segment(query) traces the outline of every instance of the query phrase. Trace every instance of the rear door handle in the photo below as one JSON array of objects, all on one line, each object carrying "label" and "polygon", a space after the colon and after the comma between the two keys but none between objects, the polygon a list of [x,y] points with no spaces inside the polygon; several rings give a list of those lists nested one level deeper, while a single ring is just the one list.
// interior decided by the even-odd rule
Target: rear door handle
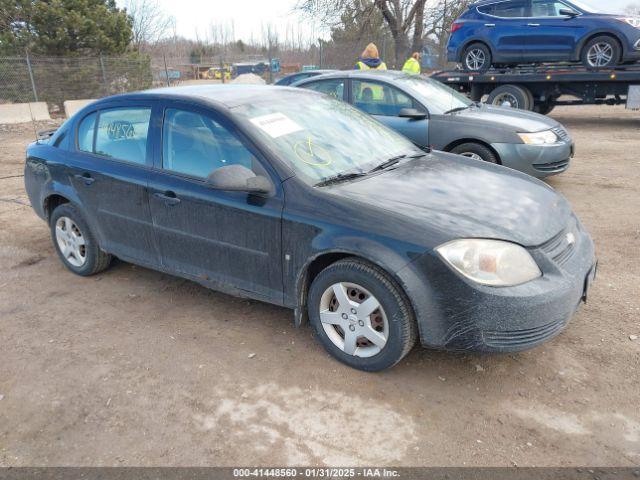
[{"label": "rear door handle", "polygon": [[494,27],[497,25],[493,23],[487,23],[483,25],[486,27]]},{"label": "rear door handle", "polygon": [[533,27],[538,27],[541,25],[538,23],[528,23],[528,26]]},{"label": "rear door handle", "polygon": [[154,193],[153,196],[163,201],[167,206],[171,206],[179,204],[181,201],[176,195],[173,191],[168,191],[163,193],[159,192]]},{"label": "rear door handle", "polygon": [[88,173],[84,173],[82,174],[75,174],[74,177],[75,178],[84,182],[87,186],[92,184],[95,182],[95,178],[94,178]]}]

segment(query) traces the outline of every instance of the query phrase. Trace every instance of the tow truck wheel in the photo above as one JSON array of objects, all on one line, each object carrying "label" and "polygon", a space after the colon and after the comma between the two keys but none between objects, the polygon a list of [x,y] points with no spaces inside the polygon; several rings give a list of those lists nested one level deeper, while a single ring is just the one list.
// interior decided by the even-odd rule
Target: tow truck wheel
[{"label": "tow truck wheel", "polygon": [[516,85],[501,85],[492,91],[489,95],[487,103],[497,106],[506,106],[526,110],[531,110],[533,106],[532,101],[532,96],[527,88]]}]

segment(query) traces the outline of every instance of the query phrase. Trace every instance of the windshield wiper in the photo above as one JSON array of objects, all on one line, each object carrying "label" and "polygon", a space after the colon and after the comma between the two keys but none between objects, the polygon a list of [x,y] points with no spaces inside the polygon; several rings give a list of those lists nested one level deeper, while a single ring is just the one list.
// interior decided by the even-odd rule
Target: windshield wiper
[{"label": "windshield wiper", "polygon": [[407,155],[405,154],[404,154],[392,157],[378,165],[369,171],[368,174],[383,170],[397,164],[398,163],[403,159],[407,157]]},{"label": "windshield wiper", "polygon": [[462,111],[469,109],[474,105],[472,104],[469,105],[464,107],[457,107],[452,109],[445,112],[444,113],[445,115],[457,112]]},{"label": "windshield wiper", "polygon": [[364,172],[354,172],[352,173],[341,173],[334,176],[329,177],[319,182],[314,185],[316,187],[321,187],[346,181],[348,181],[368,175]]}]

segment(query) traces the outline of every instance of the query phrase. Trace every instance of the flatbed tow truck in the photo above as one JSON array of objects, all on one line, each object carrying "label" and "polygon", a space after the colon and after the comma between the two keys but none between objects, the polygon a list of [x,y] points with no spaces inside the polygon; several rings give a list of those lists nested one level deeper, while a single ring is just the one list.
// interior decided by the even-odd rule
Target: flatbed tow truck
[{"label": "flatbed tow truck", "polygon": [[612,69],[593,71],[588,70],[581,66],[568,64],[543,64],[530,66],[520,66],[509,68],[494,68],[482,73],[469,72],[462,70],[437,71],[430,77],[466,94],[474,101],[482,101],[495,105],[509,105],[516,108],[547,114],[557,105],[580,105],[595,104],[618,105],[625,104],[628,109],[636,110],[640,109],[640,64],[621,66]]}]

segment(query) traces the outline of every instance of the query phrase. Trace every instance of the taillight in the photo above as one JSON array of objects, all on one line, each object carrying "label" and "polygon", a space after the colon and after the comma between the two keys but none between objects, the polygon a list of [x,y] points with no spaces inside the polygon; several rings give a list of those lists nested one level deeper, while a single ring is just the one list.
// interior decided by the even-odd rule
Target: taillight
[{"label": "taillight", "polygon": [[463,24],[464,23],[457,20],[452,24],[451,31],[451,33],[453,33],[460,29],[463,25]]}]

